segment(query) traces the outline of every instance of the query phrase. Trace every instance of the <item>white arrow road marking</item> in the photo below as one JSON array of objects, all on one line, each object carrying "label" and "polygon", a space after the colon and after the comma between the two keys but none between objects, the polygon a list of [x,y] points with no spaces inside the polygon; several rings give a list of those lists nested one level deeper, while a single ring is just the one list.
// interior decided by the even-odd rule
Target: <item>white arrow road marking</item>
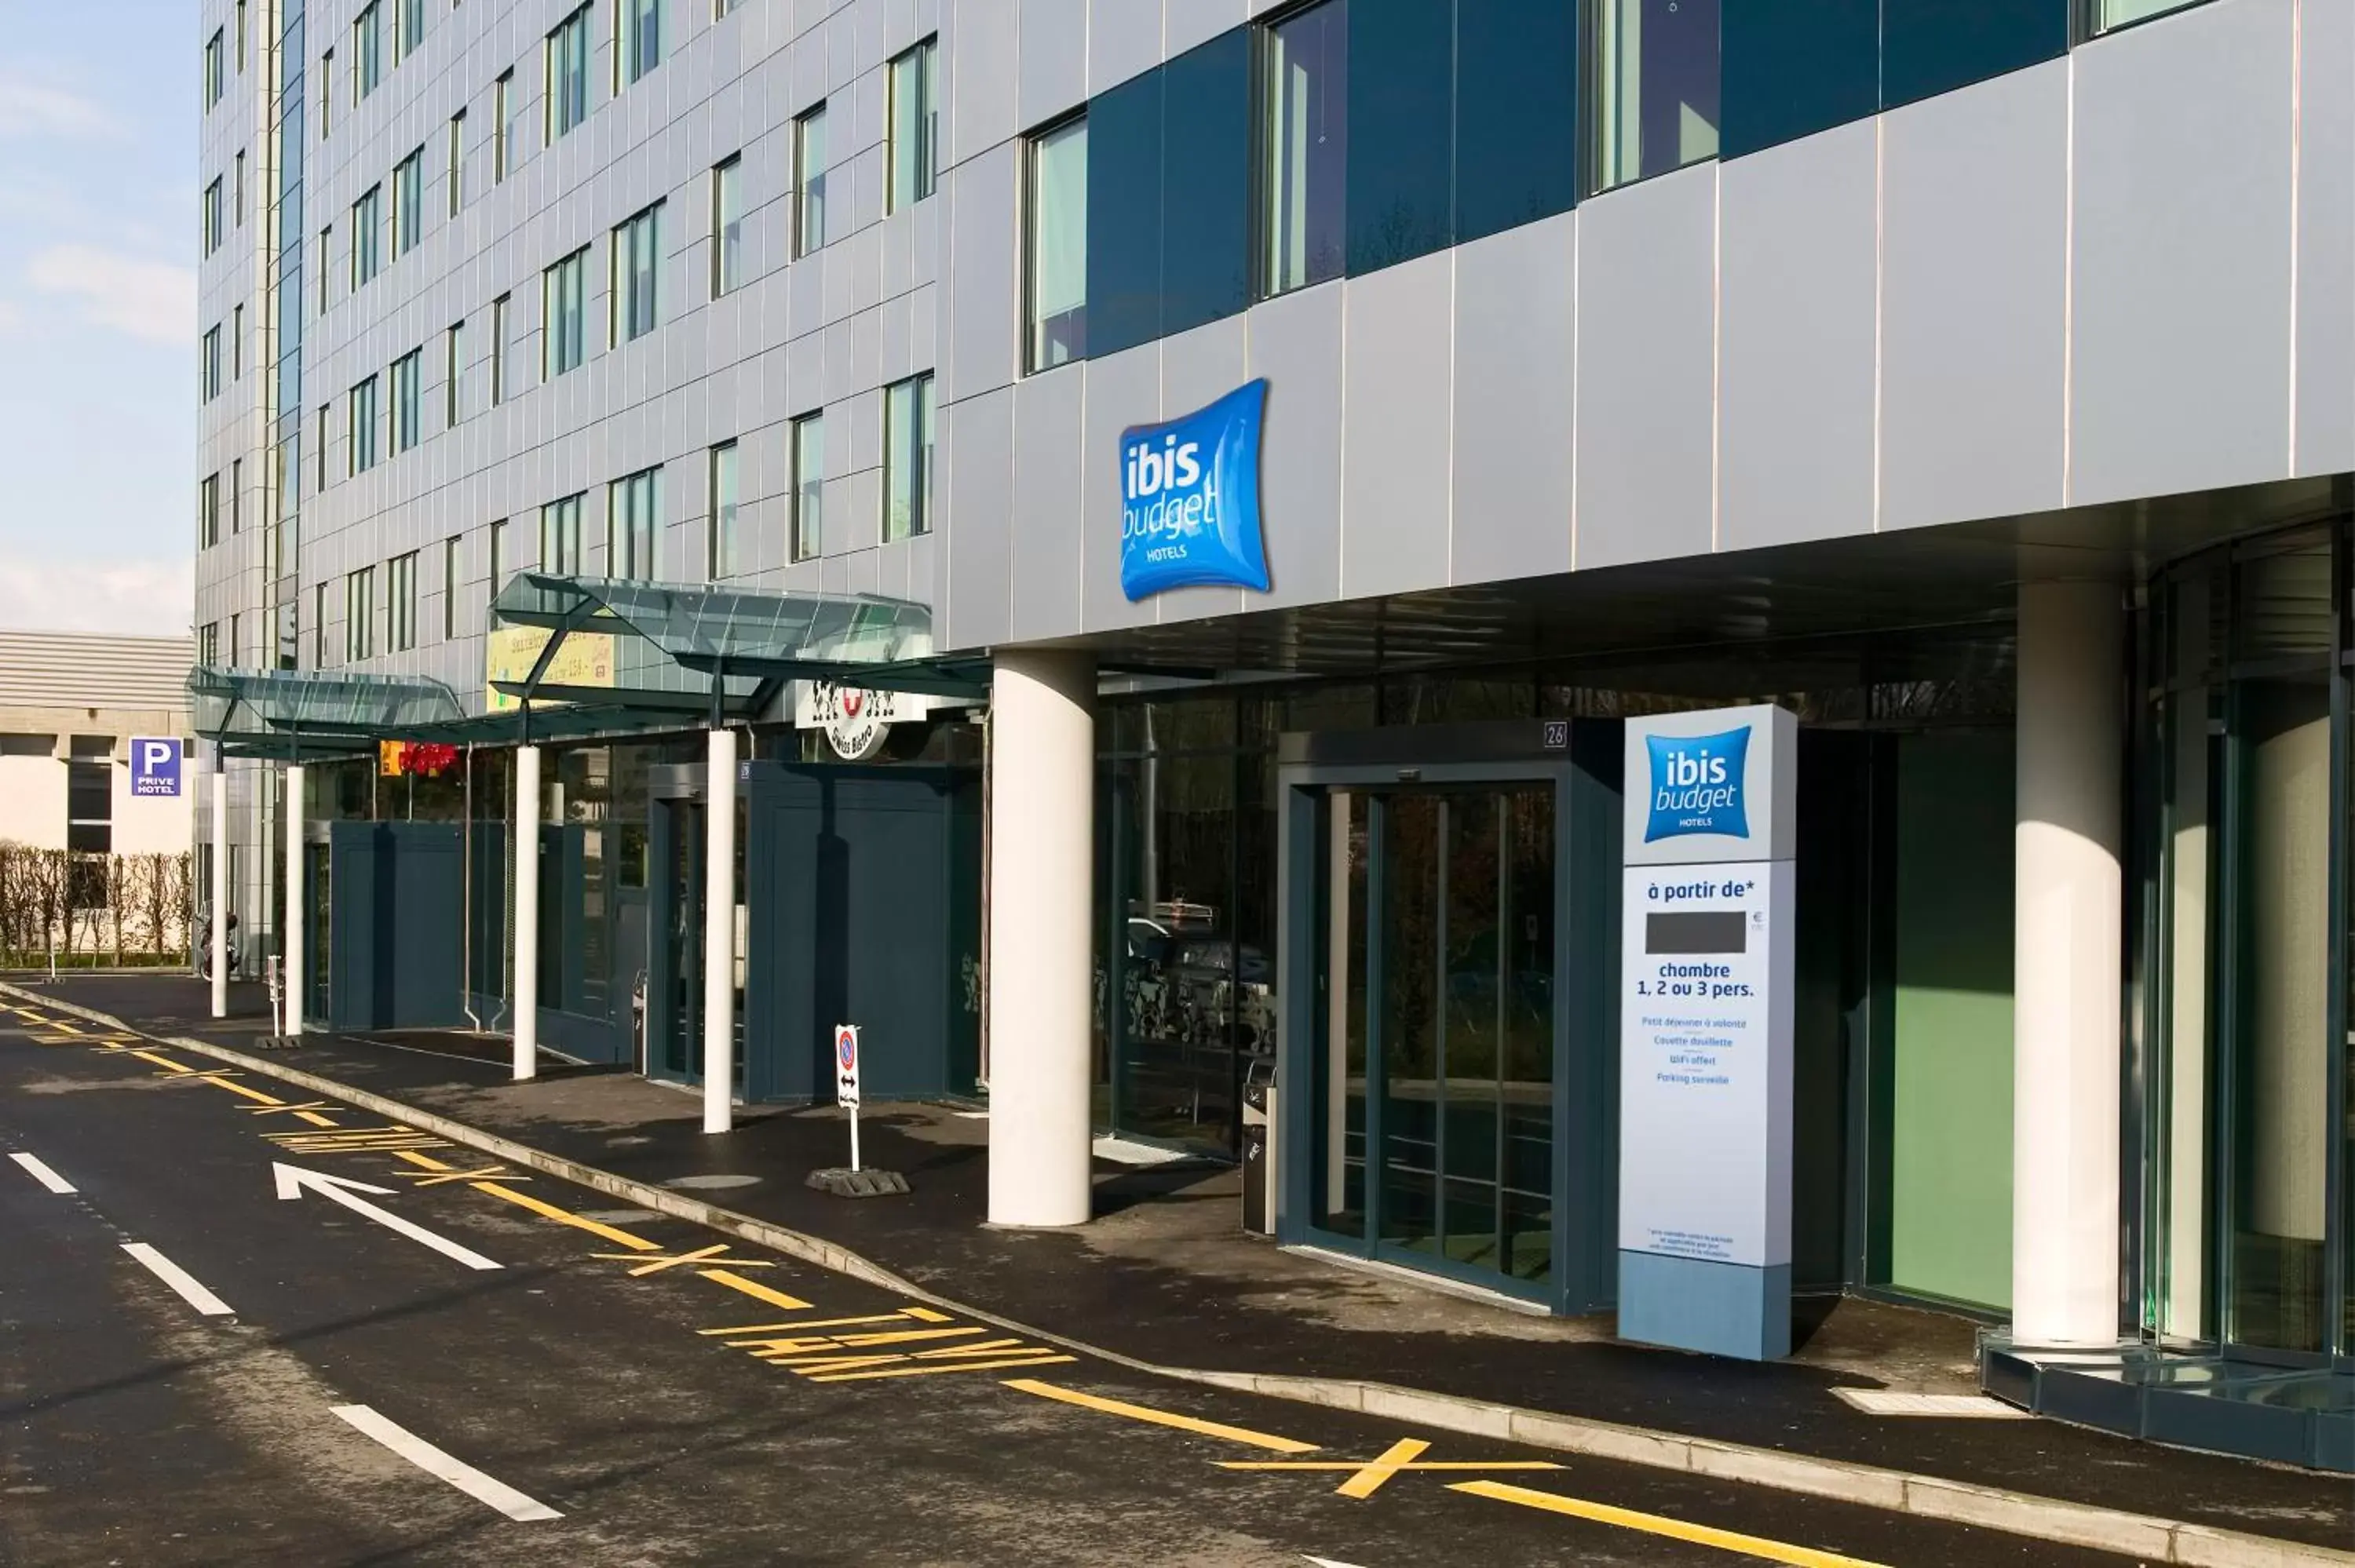
[{"label": "white arrow road marking", "polygon": [[1305,1561],[1320,1568],[1354,1568],[1354,1565],[1340,1563],[1336,1561],[1315,1557],[1305,1557]]},{"label": "white arrow road marking", "polygon": [[144,1243],[126,1243],[122,1245],[126,1252],[205,1316],[232,1315],[233,1309],[190,1275],[151,1245]]},{"label": "white arrow road marking", "polygon": [[42,1160],[30,1153],[13,1153],[10,1158],[53,1194],[74,1194],[77,1189],[68,1183]]},{"label": "white arrow road marking", "polygon": [[391,1196],[391,1190],[351,1179],[272,1162],[277,1195],[281,1200],[298,1199],[306,1189],[476,1270],[496,1270],[504,1266],[452,1241],[436,1234],[357,1196],[361,1192]]},{"label": "white arrow road marking", "polygon": [[447,1454],[364,1404],[333,1407],[332,1414],[420,1468],[518,1522],[551,1520],[563,1517],[560,1512]]}]

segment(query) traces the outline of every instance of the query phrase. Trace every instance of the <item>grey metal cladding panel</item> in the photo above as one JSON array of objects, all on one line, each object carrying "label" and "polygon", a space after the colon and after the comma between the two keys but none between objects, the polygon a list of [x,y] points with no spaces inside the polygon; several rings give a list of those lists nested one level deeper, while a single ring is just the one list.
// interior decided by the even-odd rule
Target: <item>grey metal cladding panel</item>
[{"label": "grey metal cladding panel", "polygon": [[1019,125],[1030,129],[1084,102],[1088,95],[1088,0],[1018,0],[1019,55],[1017,94]]},{"label": "grey metal cladding panel", "polygon": [[1575,213],[1565,213],[1465,244],[1455,251],[1453,512],[1449,581],[1466,583],[1569,571],[1571,567],[1573,431]]},{"label": "grey metal cladding panel", "polygon": [[949,105],[952,121],[950,160],[961,164],[1014,135],[1018,129],[1018,40],[1016,18],[1006,0],[962,0],[947,40],[954,82]]},{"label": "grey metal cladding panel", "polygon": [[1254,609],[1327,602],[1341,596],[1343,287],[1335,283],[1293,292],[1254,307],[1248,313],[1247,374],[1269,381],[1263,436],[1261,494],[1263,531],[1270,562],[1271,593],[1253,599]]},{"label": "grey metal cladding panel", "polygon": [[1444,251],[1358,278],[1344,284],[1345,347],[1341,592],[1349,599],[1441,587],[1447,581],[1452,413],[1454,257]]},{"label": "grey metal cladding panel", "polygon": [[2283,477],[2289,459],[2291,165],[2290,93],[2294,0],[2229,0],[2129,29],[2076,51],[2072,504],[2179,493]]},{"label": "grey metal cladding panel", "polygon": [[1873,528],[1877,126],[1864,121],[1727,162],[1721,175],[1721,249],[1719,547],[1732,549],[1868,533]]},{"label": "grey metal cladding panel", "polygon": [[[1162,341],[1160,405],[1166,418],[1199,408],[1246,382],[1247,331],[1244,320],[1237,316],[1168,337]],[[1163,622],[1238,612],[1246,608],[1247,594],[1231,588],[1199,587],[1178,589],[1156,596],[1153,605]],[[1118,470],[1116,431],[1111,440],[1096,440],[1092,442],[1084,461]]]},{"label": "grey metal cladding panel", "polygon": [[1174,58],[1246,21],[1246,0],[1172,0],[1167,4],[1163,44],[1166,58]]},{"label": "grey metal cladding panel", "polygon": [[2068,62],[2054,61],[1893,111],[1883,120],[1881,527],[1885,529],[2046,510],[2062,506],[2065,455]]},{"label": "grey metal cladding panel", "polygon": [[2355,7],[2341,0],[2307,0],[2302,14],[2298,210],[2296,472],[2307,475],[2355,470]]},{"label": "grey metal cladding panel", "polygon": [[[1089,62],[1088,92],[1094,95],[1147,70],[1163,60],[1165,0],[1089,0],[1088,40]],[[1195,4],[1199,0],[1175,0],[1178,5]]]},{"label": "grey metal cladding panel", "polygon": [[1009,384],[1014,378],[1017,354],[1018,174],[1018,148],[1007,142],[958,168],[956,200],[952,209],[946,284],[952,294],[949,309],[950,351],[944,367],[943,400],[954,401]]},{"label": "grey metal cladding panel", "polygon": [[[1156,618],[1152,600],[1132,605],[1122,591],[1120,575],[1123,499],[1117,455],[1106,461],[1081,463],[1082,622],[1088,631],[1150,625]],[[1161,418],[1159,344],[1156,342],[1086,363],[1082,452],[1100,447],[1116,455],[1120,432],[1126,427]]]},{"label": "grey metal cladding panel", "polygon": [[1578,568],[1708,553],[1712,545],[1716,164],[1710,164],[1655,179],[1582,204],[1578,223],[1577,432],[1573,558]]},{"label": "grey metal cladding panel", "polygon": [[[1013,527],[1010,637],[1023,640],[1068,635],[1080,630],[1082,435],[1087,368],[1075,363],[1021,381],[1013,387],[1012,445]],[[1114,448],[1107,442],[1107,462]]]}]

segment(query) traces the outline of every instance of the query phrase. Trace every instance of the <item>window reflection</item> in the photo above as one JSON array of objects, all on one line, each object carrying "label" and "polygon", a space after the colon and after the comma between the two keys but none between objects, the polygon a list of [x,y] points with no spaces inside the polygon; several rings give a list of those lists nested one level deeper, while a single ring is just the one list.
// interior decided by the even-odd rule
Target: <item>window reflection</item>
[{"label": "window reflection", "polygon": [[1344,218],[1348,139],[1347,0],[1332,0],[1268,28],[1266,54],[1267,238],[1265,292],[1272,295],[1339,276],[1344,262]]},{"label": "window reflection", "polygon": [[1599,191],[1682,167],[1718,155],[1720,122],[1720,0],[1594,0],[1592,56],[1595,172],[1593,187]]}]

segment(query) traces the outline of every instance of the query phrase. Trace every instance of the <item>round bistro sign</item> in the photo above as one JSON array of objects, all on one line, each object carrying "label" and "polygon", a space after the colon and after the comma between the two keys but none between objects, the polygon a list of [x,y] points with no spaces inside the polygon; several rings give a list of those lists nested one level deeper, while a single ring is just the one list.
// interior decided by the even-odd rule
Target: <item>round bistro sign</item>
[{"label": "round bistro sign", "polygon": [[822,730],[832,751],[845,761],[868,760],[881,751],[893,724],[921,716],[922,708],[903,694],[874,691],[825,682],[810,682],[805,684],[796,721],[804,727]]}]

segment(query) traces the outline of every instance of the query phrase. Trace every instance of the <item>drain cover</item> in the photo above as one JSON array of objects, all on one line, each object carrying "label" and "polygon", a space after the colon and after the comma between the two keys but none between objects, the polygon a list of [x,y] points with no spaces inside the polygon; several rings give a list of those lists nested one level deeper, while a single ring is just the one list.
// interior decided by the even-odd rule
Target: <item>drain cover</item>
[{"label": "drain cover", "polygon": [[741,1174],[702,1174],[678,1177],[665,1181],[662,1185],[668,1188],[688,1190],[719,1190],[738,1188],[757,1184],[761,1178]]}]

